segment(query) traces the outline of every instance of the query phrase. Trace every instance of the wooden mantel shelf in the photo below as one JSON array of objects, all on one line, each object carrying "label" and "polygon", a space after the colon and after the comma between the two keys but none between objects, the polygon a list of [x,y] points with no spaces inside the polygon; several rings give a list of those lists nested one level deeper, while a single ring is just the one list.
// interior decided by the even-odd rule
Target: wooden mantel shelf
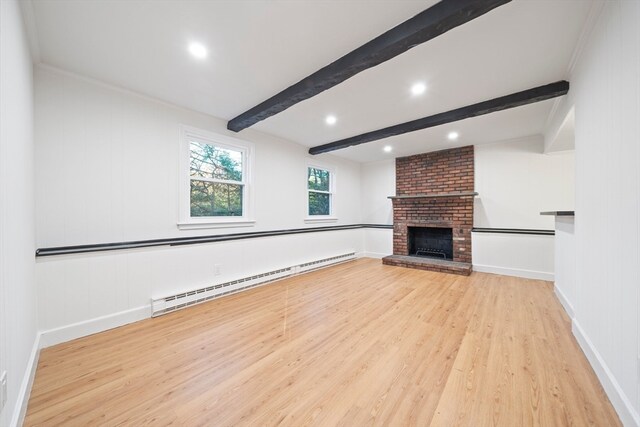
[{"label": "wooden mantel shelf", "polygon": [[389,199],[407,199],[428,198],[435,198],[458,197],[473,197],[478,196],[478,192],[456,192],[454,193],[440,193],[432,194],[412,195],[388,196]]}]

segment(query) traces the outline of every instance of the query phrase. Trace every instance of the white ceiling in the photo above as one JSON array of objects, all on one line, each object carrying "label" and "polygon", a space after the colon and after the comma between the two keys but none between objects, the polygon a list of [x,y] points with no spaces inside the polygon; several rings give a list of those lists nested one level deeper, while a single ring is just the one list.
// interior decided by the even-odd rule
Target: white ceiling
[{"label": "white ceiling", "polygon": [[[271,0],[233,1],[117,0],[32,0],[41,62],[110,83],[227,120],[239,114],[437,2],[436,1],[394,0],[291,1]],[[589,0],[516,0],[361,74],[252,127],[310,147],[567,78],[567,68],[593,1]],[[542,133],[553,101],[531,105],[332,152],[355,161],[372,161],[447,147],[484,143]],[[210,56],[202,62],[191,57],[186,48],[190,41],[199,41],[209,48]],[[412,98],[409,88],[415,81],[424,81],[428,87],[426,94]],[[454,144],[445,139],[448,130],[459,130],[461,138]],[[328,113],[337,115],[338,123],[330,128],[323,121]],[[395,147],[391,154],[382,152],[384,144]]]}]

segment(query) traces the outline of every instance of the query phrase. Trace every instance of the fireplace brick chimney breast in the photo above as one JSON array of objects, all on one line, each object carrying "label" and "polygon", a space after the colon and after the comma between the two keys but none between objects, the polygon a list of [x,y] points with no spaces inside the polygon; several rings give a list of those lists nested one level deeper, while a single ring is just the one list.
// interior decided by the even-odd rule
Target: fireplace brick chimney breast
[{"label": "fireplace brick chimney breast", "polygon": [[[473,214],[474,200],[473,196],[474,188],[474,146],[456,148],[406,157],[396,158],[396,196],[393,200],[393,217],[394,221],[393,244],[394,255],[384,260],[385,264],[400,265],[430,270],[451,272],[461,274],[470,274],[472,259],[471,231],[473,226]],[[408,237],[408,227],[428,227],[451,228],[453,237],[453,264],[460,263],[469,264],[462,269],[444,267],[439,262],[432,266],[428,263],[416,261],[417,265],[413,265],[404,258],[409,258]],[[402,256],[401,260],[393,256]],[[466,195],[455,195],[459,193]]]},{"label": "fireplace brick chimney breast", "polygon": [[474,192],[474,146],[464,147],[398,158],[396,160],[396,196],[413,195],[436,194],[458,192]]}]

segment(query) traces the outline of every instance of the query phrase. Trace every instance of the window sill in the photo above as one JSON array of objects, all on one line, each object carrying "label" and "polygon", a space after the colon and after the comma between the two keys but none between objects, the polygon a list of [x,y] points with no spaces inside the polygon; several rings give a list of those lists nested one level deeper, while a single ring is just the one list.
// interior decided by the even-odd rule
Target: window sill
[{"label": "window sill", "polygon": [[253,227],[256,221],[254,220],[238,219],[240,220],[218,221],[188,222],[179,222],[177,225],[180,230],[204,229],[223,228],[249,227]]},{"label": "window sill", "polygon": [[306,223],[326,223],[337,222],[339,218],[335,217],[308,217],[304,219],[305,224]]}]

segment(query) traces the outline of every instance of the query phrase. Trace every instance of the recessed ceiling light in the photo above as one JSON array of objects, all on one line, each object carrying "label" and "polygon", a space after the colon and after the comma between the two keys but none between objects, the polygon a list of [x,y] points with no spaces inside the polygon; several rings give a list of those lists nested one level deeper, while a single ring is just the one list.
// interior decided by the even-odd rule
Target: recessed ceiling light
[{"label": "recessed ceiling light", "polygon": [[417,96],[423,94],[426,90],[426,85],[422,82],[418,82],[414,84],[413,84],[411,88],[411,93],[415,96]]},{"label": "recessed ceiling light", "polygon": [[454,141],[458,139],[459,135],[459,133],[454,131],[450,132],[449,132],[447,137],[448,137],[449,140]]},{"label": "recessed ceiling light", "polygon": [[328,115],[325,119],[326,124],[330,125],[334,125],[337,121],[337,120],[336,116],[332,115]]},{"label": "recessed ceiling light", "polygon": [[190,42],[188,49],[191,54],[195,57],[199,59],[205,59],[208,53],[206,46],[196,42],[192,42],[191,44]]},{"label": "recessed ceiling light", "polygon": [[388,146],[384,146],[383,150],[386,152],[390,152],[392,151],[392,147],[387,145]]}]

